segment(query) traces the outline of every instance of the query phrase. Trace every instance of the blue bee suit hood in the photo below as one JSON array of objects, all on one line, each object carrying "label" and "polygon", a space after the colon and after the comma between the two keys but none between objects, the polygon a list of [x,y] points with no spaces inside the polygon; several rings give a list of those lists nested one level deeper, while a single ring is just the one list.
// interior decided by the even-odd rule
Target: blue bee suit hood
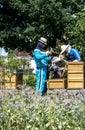
[{"label": "blue bee suit hood", "polygon": [[39,51],[44,51],[43,48],[43,43],[39,41],[36,48],[37,49],[41,50]]}]

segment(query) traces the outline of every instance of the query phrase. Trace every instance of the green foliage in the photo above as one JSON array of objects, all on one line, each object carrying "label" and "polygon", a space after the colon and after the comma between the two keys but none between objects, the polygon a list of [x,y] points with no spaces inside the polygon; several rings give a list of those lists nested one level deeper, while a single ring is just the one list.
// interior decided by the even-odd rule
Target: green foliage
[{"label": "green foliage", "polygon": [[30,86],[34,89],[35,89],[36,79],[35,75],[29,75],[27,79],[24,80],[24,82],[25,84]]},{"label": "green foliage", "polygon": [[1,79],[0,80],[2,83],[3,85],[3,82],[7,82],[5,80],[5,76],[8,76],[10,83],[10,87],[12,87],[11,84],[12,86],[11,81],[12,76],[18,72],[18,70],[22,70],[22,68],[23,70],[22,65],[28,65],[27,61],[24,59],[20,59],[16,58],[16,57],[13,51],[11,50],[9,50],[7,59],[1,58],[0,59],[0,63],[3,67],[3,70],[0,76]]},{"label": "green foliage", "polygon": [[[60,40],[62,45],[62,43],[68,44],[69,42],[72,46],[73,45],[82,50],[82,52],[85,52],[85,50],[84,50],[80,48],[84,48],[84,44],[85,38],[84,34],[85,30],[85,5],[84,7],[85,3],[84,0],[67,0],[69,1],[63,0],[47,0],[49,1],[43,0],[1,0],[0,5],[1,12],[0,16],[0,29],[1,27],[0,36],[0,42],[1,46],[6,46],[4,47],[15,49],[15,48],[19,48],[24,49],[30,52],[31,51],[33,50],[36,45],[38,39],[42,36],[46,37],[48,40],[49,47],[50,46],[56,47],[54,46],[60,44],[55,41]],[[70,41],[66,41],[63,37],[65,34],[69,40]]]},{"label": "green foliage", "polygon": [[[85,106],[83,102],[85,99],[85,97],[83,98],[75,96],[75,95],[69,98],[68,97],[68,96],[60,96],[60,94],[58,92],[59,95],[52,93],[49,96],[41,98],[35,95],[30,95],[28,91],[27,90],[22,92],[18,91],[14,91],[4,92],[5,93],[5,97],[3,98],[3,102],[1,102],[0,113],[0,129],[3,130],[3,129],[6,130],[84,130],[85,126],[84,117],[85,119]],[[70,96],[72,95],[68,95]]]}]

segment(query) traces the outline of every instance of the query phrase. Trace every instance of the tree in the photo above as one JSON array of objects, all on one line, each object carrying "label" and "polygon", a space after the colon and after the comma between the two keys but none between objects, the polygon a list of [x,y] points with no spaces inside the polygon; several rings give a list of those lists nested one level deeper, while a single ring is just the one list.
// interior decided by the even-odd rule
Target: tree
[{"label": "tree", "polygon": [[54,43],[56,42],[56,38],[60,39],[63,33],[64,24],[63,23],[63,16],[66,12],[66,8],[62,8],[62,1],[58,2],[60,1],[51,0],[45,1],[46,0],[40,1],[42,0],[36,0],[32,1],[32,0],[27,1],[21,0],[3,0],[1,3],[1,16],[2,14],[1,24],[0,24],[2,29],[1,32],[1,38],[0,40],[2,44],[0,45],[6,45],[7,47],[14,48],[18,47],[30,49],[34,48],[35,45],[39,37],[44,36],[50,40],[48,41]]},{"label": "tree", "polygon": [[[54,46],[59,44],[57,41],[63,42],[67,43],[63,37],[65,34],[71,42],[72,45],[74,43],[71,31],[74,29],[75,25],[79,20],[79,19],[74,17],[82,13],[81,8],[84,8],[84,0],[67,0],[69,1],[63,0],[47,0],[49,1],[43,0],[1,0],[0,9],[1,7],[1,20],[0,24],[1,32],[0,31],[1,39],[0,37],[1,46],[5,46],[13,49],[17,47],[29,51],[33,50],[36,45],[38,39],[42,36],[47,38],[49,46]],[[74,42],[77,38],[78,37],[74,37]]]},{"label": "tree", "polygon": [[84,5],[85,2],[80,0],[81,2],[81,3],[79,6],[77,3],[77,11],[73,12],[72,16],[69,18],[73,17],[70,23],[69,22],[69,26],[65,27],[65,33],[67,34],[65,34],[68,38],[69,41],[72,46],[80,50],[81,54],[83,58],[84,61],[85,59],[85,55],[84,57],[85,49],[85,43],[84,45],[85,41],[85,3]]}]

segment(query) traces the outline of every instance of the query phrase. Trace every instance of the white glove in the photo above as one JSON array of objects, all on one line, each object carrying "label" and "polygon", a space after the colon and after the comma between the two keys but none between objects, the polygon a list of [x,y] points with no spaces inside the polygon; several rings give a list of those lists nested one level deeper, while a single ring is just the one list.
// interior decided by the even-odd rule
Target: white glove
[{"label": "white glove", "polygon": [[54,52],[52,48],[51,47],[50,51],[48,51],[47,55],[52,55],[53,51]]},{"label": "white glove", "polygon": [[51,54],[55,51],[51,48],[50,51]]},{"label": "white glove", "polygon": [[78,60],[74,60],[73,62],[78,62]]},{"label": "white glove", "polygon": [[46,54],[49,55],[49,51],[46,51]]},{"label": "white glove", "polygon": [[60,54],[59,57],[60,59],[64,60],[64,56]]}]

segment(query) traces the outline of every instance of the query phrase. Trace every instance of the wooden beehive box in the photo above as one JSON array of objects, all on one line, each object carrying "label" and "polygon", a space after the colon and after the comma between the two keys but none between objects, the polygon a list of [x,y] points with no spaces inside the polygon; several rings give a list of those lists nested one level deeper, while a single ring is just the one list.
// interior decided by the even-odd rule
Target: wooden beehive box
[{"label": "wooden beehive box", "polygon": [[68,72],[71,71],[84,71],[84,62],[68,62]]},{"label": "wooden beehive box", "polygon": [[10,82],[12,83],[8,82],[5,82],[5,88],[9,89],[14,88],[15,90],[16,86],[16,82]]},{"label": "wooden beehive box", "polygon": [[67,83],[66,79],[49,79],[48,82],[48,89],[62,89],[66,88],[67,84]]},{"label": "wooden beehive box", "polygon": [[71,79],[73,80],[68,80],[68,88],[73,89],[80,89],[84,88],[84,81],[82,80],[78,80],[74,79],[76,80]]},{"label": "wooden beehive box", "polygon": [[84,74],[84,70],[85,72],[84,67],[84,62],[68,62],[68,66],[67,77],[68,77],[67,84],[67,88],[74,89],[76,89],[79,88],[77,89],[81,88],[79,89],[84,88],[84,79],[85,81]]},{"label": "wooden beehive box", "polygon": [[6,76],[5,74],[5,83],[4,84],[7,89],[12,88],[16,88],[16,75],[14,74],[11,78],[11,82],[10,83],[10,79],[7,74]]},{"label": "wooden beehive box", "polygon": [[77,72],[79,71],[72,71],[74,72],[71,71],[69,72],[68,73],[68,80],[72,79],[83,80],[84,76],[84,73],[81,71]]},{"label": "wooden beehive box", "polygon": [[23,83],[23,74],[14,74],[11,78],[11,82],[10,84],[10,80],[8,76],[6,74],[5,77],[5,84],[4,84],[6,88],[9,88],[7,89],[11,88],[15,88],[19,85],[22,85]]},{"label": "wooden beehive box", "polygon": [[[11,78],[12,83],[13,82],[16,82],[16,75],[14,74]],[[5,75],[5,80],[6,82],[10,82],[10,79],[8,75]]]}]

